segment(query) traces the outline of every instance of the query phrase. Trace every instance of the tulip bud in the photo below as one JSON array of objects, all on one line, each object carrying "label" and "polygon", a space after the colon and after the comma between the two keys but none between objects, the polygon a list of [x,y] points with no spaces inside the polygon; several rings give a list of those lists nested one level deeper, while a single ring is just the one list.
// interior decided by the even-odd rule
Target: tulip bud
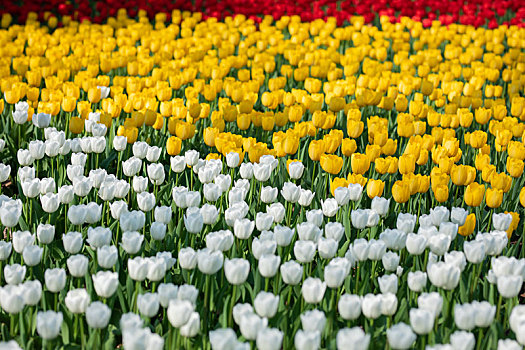
[{"label": "tulip bud", "polygon": [[95,301],[90,304],[87,308],[85,314],[86,312],[86,320],[89,327],[97,329],[101,329],[107,327],[111,316],[111,309],[105,304],[99,301]]},{"label": "tulip bud", "polygon": [[58,335],[62,326],[63,318],[62,312],[55,312],[51,310],[43,312],[41,311],[37,313],[36,322],[37,320],[36,327],[38,333],[42,338],[46,340],[50,340],[56,338]]}]

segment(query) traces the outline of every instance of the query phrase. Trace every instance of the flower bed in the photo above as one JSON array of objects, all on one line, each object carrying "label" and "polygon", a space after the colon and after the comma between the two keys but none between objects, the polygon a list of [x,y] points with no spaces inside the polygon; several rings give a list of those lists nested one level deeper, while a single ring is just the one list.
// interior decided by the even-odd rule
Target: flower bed
[{"label": "flower bed", "polygon": [[[3,236],[0,242],[0,331],[5,348],[168,349],[386,349],[521,349],[525,342],[525,307],[523,301],[525,180],[523,176],[525,153],[525,29],[513,24],[486,28],[400,17],[394,24],[387,15],[376,19],[377,25],[365,24],[375,19],[366,13],[350,17],[343,27],[337,17],[302,22],[298,16],[248,18],[242,15],[216,20],[213,11],[225,3],[210,5],[208,14],[183,12],[158,13],[115,11],[104,25],[67,17],[72,10],[57,3],[62,21],[29,13],[25,25],[10,24],[8,15],[2,17],[0,56],[0,156],[0,220]],[[411,16],[425,17],[418,10],[391,3]],[[495,20],[508,22],[518,18],[515,2],[507,2],[498,8],[512,8],[517,17]],[[311,19],[333,10],[314,9]]]}]

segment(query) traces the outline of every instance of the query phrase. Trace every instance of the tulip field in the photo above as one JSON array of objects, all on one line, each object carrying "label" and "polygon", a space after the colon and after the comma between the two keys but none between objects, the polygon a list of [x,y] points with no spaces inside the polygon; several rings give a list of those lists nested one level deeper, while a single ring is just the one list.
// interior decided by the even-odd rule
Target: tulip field
[{"label": "tulip field", "polygon": [[368,1],[195,1],[182,4],[165,0],[103,1],[23,0],[0,6],[0,349],[175,349],[242,350],[390,349],[517,350],[525,347],[525,248],[525,6],[521,0],[431,1],[420,0]]}]

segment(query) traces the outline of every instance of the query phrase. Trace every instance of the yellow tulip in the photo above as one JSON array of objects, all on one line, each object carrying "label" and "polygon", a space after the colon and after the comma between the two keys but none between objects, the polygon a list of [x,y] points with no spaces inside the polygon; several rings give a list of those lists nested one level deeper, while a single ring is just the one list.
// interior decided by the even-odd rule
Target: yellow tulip
[{"label": "yellow tulip", "polygon": [[321,157],[325,152],[325,145],[323,140],[312,140],[309,145],[308,153],[311,160],[318,161],[322,158]]},{"label": "yellow tulip", "polygon": [[331,174],[337,174],[341,171],[343,164],[343,160],[342,158],[335,155],[329,154],[323,154],[320,158],[320,162],[322,169]]},{"label": "yellow tulip", "polygon": [[180,154],[182,144],[182,140],[176,136],[172,136],[167,140],[166,145],[166,150],[168,155],[173,156]]},{"label": "yellow tulip", "polygon": [[409,184],[401,180],[397,180],[392,187],[392,195],[396,203],[405,203],[409,200],[410,196],[410,189]]},{"label": "yellow tulip", "polygon": [[84,128],[84,119],[77,117],[71,117],[69,123],[69,129],[71,133],[75,134],[79,134],[83,132]]},{"label": "yellow tulip", "polygon": [[438,185],[438,186],[432,189],[434,194],[435,199],[440,203],[443,203],[447,201],[449,197],[449,191],[448,186],[442,185]]},{"label": "yellow tulip", "polygon": [[464,196],[465,202],[468,206],[475,207],[481,205],[485,192],[485,186],[477,183],[478,182],[474,182],[469,185],[466,188]]},{"label": "yellow tulip", "polygon": [[524,161],[519,159],[508,157],[506,163],[506,170],[509,174],[512,177],[516,178],[520,177],[523,173],[524,169]]},{"label": "yellow tulip", "polygon": [[470,213],[467,217],[464,224],[458,228],[458,233],[463,236],[465,236],[465,237],[470,235],[474,232],[476,224],[476,217],[474,213]]},{"label": "yellow tulip", "polygon": [[370,179],[367,184],[366,188],[367,190],[367,194],[369,198],[379,197],[382,196],[385,184],[383,181],[379,180]]},{"label": "yellow tulip", "polygon": [[351,164],[352,172],[358,174],[364,174],[369,169],[370,165],[370,160],[368,156],[365,154],[355,153],[351,155]]},{"label": "yellow tulip", "polygon": [[349,157],[357,150],[357,144],[355,140],[354,139],[346,138],[342,140],[341,150],[344,156]]},{"label": "yellow tulip", "polygon": [[501,205],[503,198],[503,191],[499,189],[488,188],[486,192],[486,204],[491,208],[497,208]]},{"label": "yellow tulip", "polygon": [[413,173],[415,170],[415,157],[411,154],[405,154],[401,156],[400,156],[398,160],[398,168],[400,173],[403,174]]},{"label": "yellow tulip", "polygon": [[215,147],[215,139],[220,132],[219,131],[217,128],[209,127],[204,130],[204,138],[203,136],[204,142],[205,144],[210,147]]}]

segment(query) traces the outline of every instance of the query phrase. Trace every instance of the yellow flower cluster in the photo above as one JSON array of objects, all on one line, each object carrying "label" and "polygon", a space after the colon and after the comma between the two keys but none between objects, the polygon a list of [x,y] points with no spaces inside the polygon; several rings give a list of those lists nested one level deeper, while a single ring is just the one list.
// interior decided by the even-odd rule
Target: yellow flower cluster
[{"label": "yellow flower cluster", "polygon": [[170,23],[161,15],[151,24],[145,16],[133,21],[122,11],[104,25],[66,21],[64,27],[52,30],[33,21],[0,30],[0,86],[5,101],[9,106],[26,99],[32,111],[52,114],[55,123],[67,123],[70,133],[84,133],[84,122],[92,111],[101,111],[101,122],[133,143],[143,134],[165,143],[168,155],[177,155],[184,146],[184,141],[196,137],[220,157],[232,152],[238,153],[242,162],[246,154],[251,162],[258,162],[262,155],[271,154],[277,157],[294,157],[321,167],[327,173],[337,175],[343,172],[348,177],[332,179],[332,190],[351,182],[365,184],[370,197],[382,195],[387,181],[395,202],[406,203],[412,196],[431,190],[436,201],[443,202],[460,189],[466,204],[475,207],[485,202],[491,208],[499,207],[505,194],[517,183],[521,184],[525,155],[525,28],[501,26],[493,30],[453,24],[444,27],[436,20],[429,29],[405,17],[393,25],[385,18],[381,18],[381,28],[365,25],[362,18],[354,17],[350,26],[338,27],[334,18],[303,24],[298,17],[284,17],[275,21],[268,15],[257,25],[240,14],[220,22],[213,18],[203,21],[200,14],[173,12]]}]

